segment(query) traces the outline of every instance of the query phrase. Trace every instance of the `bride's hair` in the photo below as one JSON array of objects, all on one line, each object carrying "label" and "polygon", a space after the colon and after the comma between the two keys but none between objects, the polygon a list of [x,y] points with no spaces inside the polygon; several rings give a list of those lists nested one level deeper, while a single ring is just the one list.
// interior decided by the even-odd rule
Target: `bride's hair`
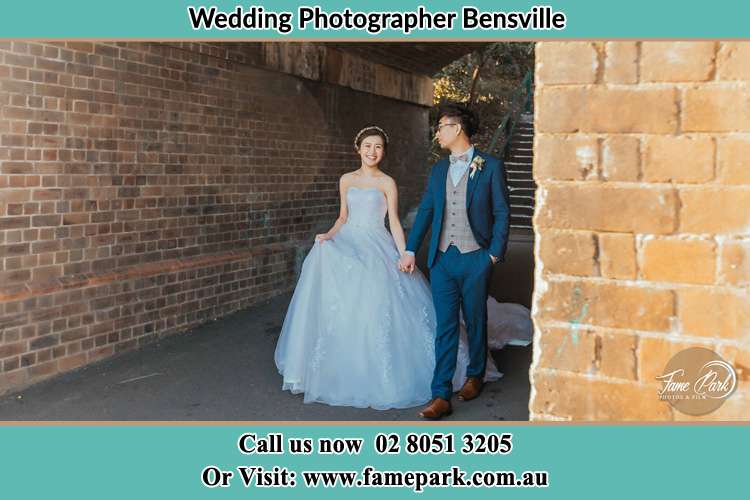
[{"label": "bride's hair", "polygon": [[354,142],[354,146],[356,151],[358,151],[364,138],[371,136],[378,136],[382,138],[383,142],[383,148],[386,152],[389,140],[388,136],[385,131],[381,128],[377,126],[369,126],[360,130],[355,137]]}]

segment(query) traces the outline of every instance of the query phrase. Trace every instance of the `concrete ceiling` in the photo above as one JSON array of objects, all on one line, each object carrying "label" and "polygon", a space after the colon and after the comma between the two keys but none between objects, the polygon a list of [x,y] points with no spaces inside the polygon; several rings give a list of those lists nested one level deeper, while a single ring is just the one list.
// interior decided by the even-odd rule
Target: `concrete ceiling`
[{"label": "concrete ceiling", "polygon": [[453,43],[437,42],[417,42],[343,43],[330,42],[324,44],[356,55],[367,60],[409,72],[431,76],[445,66],[464,55],[489,44],[489,42],[468,43],[464,42]]}]

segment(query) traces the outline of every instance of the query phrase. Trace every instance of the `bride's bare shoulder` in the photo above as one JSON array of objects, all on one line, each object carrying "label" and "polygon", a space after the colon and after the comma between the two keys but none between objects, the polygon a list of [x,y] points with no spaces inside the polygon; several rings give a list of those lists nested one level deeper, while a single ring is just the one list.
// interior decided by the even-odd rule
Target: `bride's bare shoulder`
[{"label": "bride's bare shoulder", "polygon": [[381,180],[382,183],[385,187],[390,188],[395,188],[396,186],[396,182],[394,178],[386,174],[383,174],[383,178]]},{"label": "bride's bare shoulder", "polygon": [[397,196],[397,185],[395,179],[388,175],[384,174],[380,181],[381,190],[390,198],[392,196]]},{"label": "bride's bare shoulder", "polygon": [[356,176],[355,172],[351,171],[353,172],[347,172],[341,175],[339,182],[340,182],[340,186],[344,187],[348,186],[353,182],[356,177]]}]

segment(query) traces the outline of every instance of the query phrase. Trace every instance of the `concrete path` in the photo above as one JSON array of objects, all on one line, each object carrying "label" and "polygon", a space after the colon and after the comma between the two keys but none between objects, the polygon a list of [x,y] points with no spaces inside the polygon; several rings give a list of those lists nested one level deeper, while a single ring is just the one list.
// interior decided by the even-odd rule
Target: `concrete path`
[{"label": "concrete path", "polygon": [[[0,420],[207,420],[320,421],[332,420],[351,421],[403,421],[418,420],[418,408],[384,411],[303,403],[303,395],[293,395],[281,389],[281,378],[274,365],[273,354],[279,331],[291,296],[286,294],[260,305],[163,340],[137,351],[129,352],[38,384],[20,392],[0,397]],[[527,420],[529,393],[528,369],[531,361],[531,346],[524,348],[507,348],[493,354],[499,368],[505,375],[500,381],[488,384],[479,399],[464,403],[454,401],[454,415],[449,419],[458,421],[497,420]]]}]

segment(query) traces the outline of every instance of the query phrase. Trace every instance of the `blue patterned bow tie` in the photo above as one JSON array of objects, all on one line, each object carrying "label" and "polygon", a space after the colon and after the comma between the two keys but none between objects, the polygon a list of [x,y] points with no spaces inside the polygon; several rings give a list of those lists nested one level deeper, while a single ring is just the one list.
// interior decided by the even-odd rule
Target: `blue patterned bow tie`
[{"label": "blue patterned bow tie", "polygon": [[466,154],[462,154],[460,155],[451,155],[449,156],[449,160],[451,164],[461,161],[463,162],[467,162],[468,160],[468,155]]}]

